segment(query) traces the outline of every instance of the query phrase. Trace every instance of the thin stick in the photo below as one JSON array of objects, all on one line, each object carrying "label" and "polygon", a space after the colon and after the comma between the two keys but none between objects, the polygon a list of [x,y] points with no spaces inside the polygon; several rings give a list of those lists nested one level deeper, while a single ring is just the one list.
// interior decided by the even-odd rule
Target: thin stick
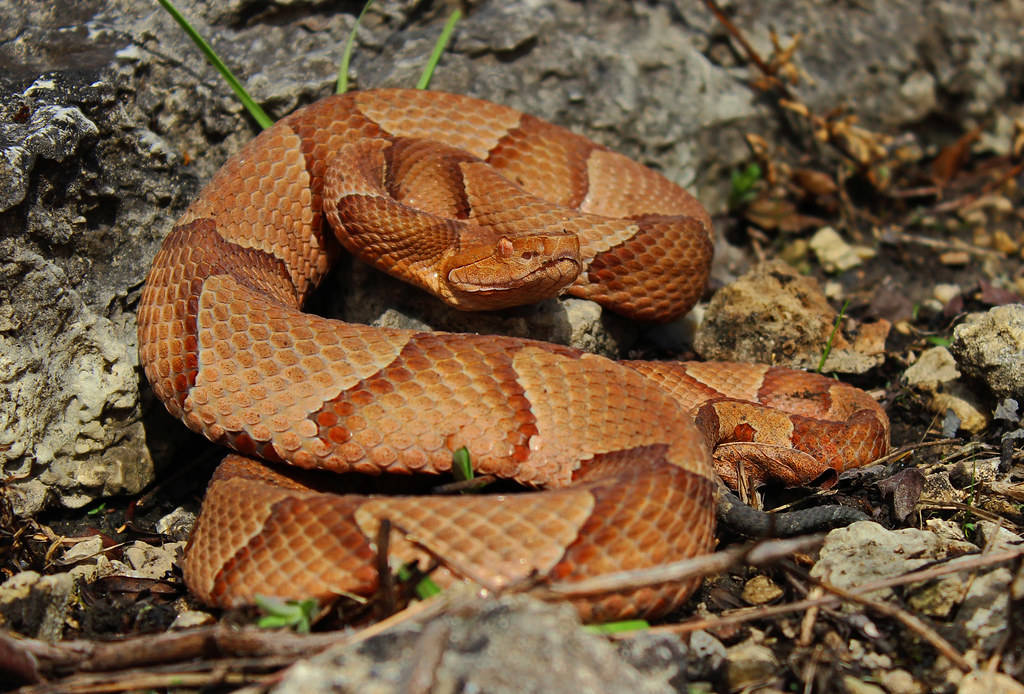
[{"label": "thin stick", "polygon": [[919,635],[964,672],[970,672],[973,668],[969,662],[947,641],[943,638],[933,629],[917,617],[896,605],[880,600],[870,598],[860,593],[844,589],[813,577],[803,571],[799,571],[800,575],[825,590],[848,601],[857,603],[878,613],[895,619]]},{"label": "thin stick", "polygon": [[[718,628],[793,612],[800,612],[812,608],[842,604],[843,598],[835,594],[812,599],[808,599],[786,604],[752,608],[741,608],[715,616],[696,618],[675,624],[657,626],[640,632],[622,632],[611,636],[611,638],[628,638],[639,633],[668,633],[683,634],[701,630]],[[936,578],[953,573],[968,571],[1011,561],[1024,555],[1024,546],[988,555],[978,555],[970,559],[964,559],[964,554],[941,565],[908,573],[897,577],[876,580],[857,587],[849,592],[859,595],[882,589]]]},{"label": "thin stick", "polygon": [[751,546],[743,546],[654,567],[604,574],[592,578],[570,583],[555,583],[530,592],[545,598],[577,596],[633,589],[661,583],[681,581],[689,578],[717,573],[739,564],[761,565],[774,562],[798,552],[807,552],[823,543],[824,535],[813,535],[789,539],[765,541]]}]

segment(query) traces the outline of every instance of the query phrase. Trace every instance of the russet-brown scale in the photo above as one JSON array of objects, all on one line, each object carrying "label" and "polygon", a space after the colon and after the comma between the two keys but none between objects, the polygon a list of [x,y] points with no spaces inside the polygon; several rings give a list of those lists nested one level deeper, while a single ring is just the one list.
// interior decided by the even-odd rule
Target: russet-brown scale
[{"label": "russet-brown scale", "polygon": [[585,198],[588,190],[586,163],[588,156],[597,146],[581,137],[530,116],[524,116],[517,127],[509,131],[488,154],[486,161],[504,176],[526,190],[558,206],[577,208]]},{"label": "russet-brown scale", "polygon": [[666,321],[683,314],[700,298],[706,279],[700,269],[711,261],[712,245],[704,227],[697,220],[668,217],[648,217],[637,221],[638,233],[626,242],[595,256],[586,272],[590,283],[577,294],[606,305],[614,305],[625,315],[639,320]]},{"label": "russet-brown scale", "polygon": [[334,459],[358,469],[370,466],[400,472],[449,470],[453,451],[465,445],[470,450],[477,473],[514,476],[517,466],[529,456],[529,439],[538,431],[509,354],[509,341],[485,336],[419,334],[408,342],[396,359],[381,371],[332,399],[311,415],[328,461]]}]

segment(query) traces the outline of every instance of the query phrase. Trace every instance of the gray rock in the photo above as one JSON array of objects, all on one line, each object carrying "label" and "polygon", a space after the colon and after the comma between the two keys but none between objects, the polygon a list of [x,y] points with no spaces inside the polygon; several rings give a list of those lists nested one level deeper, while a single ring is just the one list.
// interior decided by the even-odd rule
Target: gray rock
[{"label": "gray rock", "polygon": [[1001,567],[996,569],[979,573],[970,584],[957,615],[957,624],[962,634],[974,648],[984,653],[991,653],[1003,642],[1009,623],[1011,573],[1009,569]]},{"label": "gray rock", "polygon": [[[873,581],[906,573],[933,561],[978,549],[970,543],[944,540],[932,532],[910,528],[890,532],[872,521],[859,521],[849,526],[831,531],[819,553],[819,558],[811,570],[811,575],[842,588],[853,588]],[[895,593],[887,588],[869,594],[874,598],[891,598]]]},{"label": "gray rock", "polygon": [[1001,673],[991,672],[979,668],[963,676],[957,689],[957,694],[1024,694],[1024,686],[1009,676]]},{"label": "gray rock", "polygon": [[977,524],[977,542],[989,552],[1010,550],[1021,544],[1022,540],[1020,535],[1009,530],[996,523],[986,520],[980,520]]},{"label": "gray rock", "polygon": [[886,690],[879,686],[868,682],[863,681],[851,675],[844,675],[841,681],[843,690],[847,694],[887,694]]},{"label": "gray rock", "polygon": [[647,660],[654,667],[643,674],[616,654],[615,648],[605,639],[582,631],[574,610],[568,605],[550,605],[520,595],[491,600],[485,600],[454,608],[423,624],[401,624],[361,643],[336,647],[292,667],[272,691],[276,694],[303,694],[355,692],[374,694],[428,690],[435,693],[479,691],[494,694],[540,692],[612,693],[617,692],[676,692],[668,681],[679,669],[663,659]]},{"label": "gray rock", "polygon": [[38,156],[60,163],[77,151],[81,142],[95,137],[100,132],[95,124],[88,120],[78,108],[49,104],[35,109],[24,124],[16,122],[0,124],[0,182],[0,213],[7,210],[23,201],[29,185],[29,177]]},{"label": "gray rock", "polygon": [[953,356],[945,347],[938,346],[923,351],[918,358],[904,373],[903,378],[905,382],[926,394],[930,410],[941,415],[951,411],[958,419],[957,427],[975,433],[982,431],[988,426],[989,420],[985,406],[981,403],[979,397],[962,381]]},{"label": "gray rock", "polygon": [[167,536],[172,539],[179,540],[186,540],[190,534],[196,519],[196,514],[181,507],[178,507],[168,514],[156,521],[154,528],[158,534]]},{"label": "gray rock", "polygon": [[0,613],[6,626],[14,631],[48,641],[58,641],[63,635],[65,618],[74,596],[74,578],[69,572],[43,576],[33,571],[26,571],[13,575],[0,586]]},{"label": "gray rock", "polygon": [[725,678],[730,690],[734,691],[757,685],[762,685],[774,677],[780,667],[779,663],[771,649],[763,645],[748,640],[727,649],[727,659],[725,669]]},{"label": "gray rock", "polygon": [[954,329],[953,340],[950,348],[964,374],[983,381],[997,399],[1024,397],[1024,304],[1011,304],[996,307],[984,313],[970,314],[965,321]]},{"label": "gray rock", "polygon": [[[956,539],[946,540],[931,532],[913,529],[889,531],[870,521],[862,521],[829,533],[810,574],[842,588],[850,589],[875,580],[901,575],[937,560],[947,559],[954,564],[960,554],[979,551],[977,546]],[[1008,569],[998,568],[972,576],[966,571],[960,574],[949,574],[937,580],[905,586],[903,594],[912,608],[932,616],[946,618],[956,606],[955,623],[951,625],[963,640],[985,653],[990,653],[998,645],[1008,626],[1009,596],[1012,577]],[[895,592],[887,588],[868,594],[874,599],[895,599]],[[859,612],[860,607],[848,605],[844,609]]]}]

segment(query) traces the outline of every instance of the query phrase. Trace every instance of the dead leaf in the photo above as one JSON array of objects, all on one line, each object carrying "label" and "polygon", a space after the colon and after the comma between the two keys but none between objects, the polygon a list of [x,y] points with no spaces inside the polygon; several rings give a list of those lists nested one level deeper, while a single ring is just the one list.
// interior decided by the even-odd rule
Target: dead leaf
[{"label": "dead leaf", "polygon": [[894,518],[902,522],[913,512],[921,495],[925,479],[923,474],[917,468],[908,468],[878,482],[877,486],[885,499],[891,503],[893,511]]},{"label": "dead leaf", "polygon": [[945,187],[961,169],[968,159],[971,145],[980,137],[981,127],[979,126],[958,138],[956,142],[942,149],[932,164],[932,180],[940,187]]},{"label": "dead leaf", "polygon": [[793,203],[782,199],[761,197],[756,199],[748,205],[744,212],[746,219],[763,229],[770,230],[778,229],[782,225],[783,220],[796,214],[796,209]]},{"label": "dead leaf", "polygon": [[838,191],[838,187],[833,177],[826,173],[810,169],[793,169],[792,174],[794,182],[804,191],[813,196],[823,197],[834,194]]},{"label": "dead leaf", "polygon": [[997,287],[985,280],[979,280],[979,290],[977,297],[981,302],[989,306],[998,306],[1022,302],[1022,298],[1012,291]]}]

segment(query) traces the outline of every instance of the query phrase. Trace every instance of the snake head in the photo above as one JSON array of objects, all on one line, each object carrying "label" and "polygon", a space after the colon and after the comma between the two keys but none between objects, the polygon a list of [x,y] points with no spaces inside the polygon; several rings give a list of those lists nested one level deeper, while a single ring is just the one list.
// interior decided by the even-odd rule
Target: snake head
[{"label": "snake head", "polygon": [[461,249],[449,259],[444,277],[448,304],[464,310],[489,310],[521,305],[556,296],[565,287],[576,279],[582,268],[578,238],[573,234],[547,232],[525,236],[499,236],[496,241],[479,242]]}]

